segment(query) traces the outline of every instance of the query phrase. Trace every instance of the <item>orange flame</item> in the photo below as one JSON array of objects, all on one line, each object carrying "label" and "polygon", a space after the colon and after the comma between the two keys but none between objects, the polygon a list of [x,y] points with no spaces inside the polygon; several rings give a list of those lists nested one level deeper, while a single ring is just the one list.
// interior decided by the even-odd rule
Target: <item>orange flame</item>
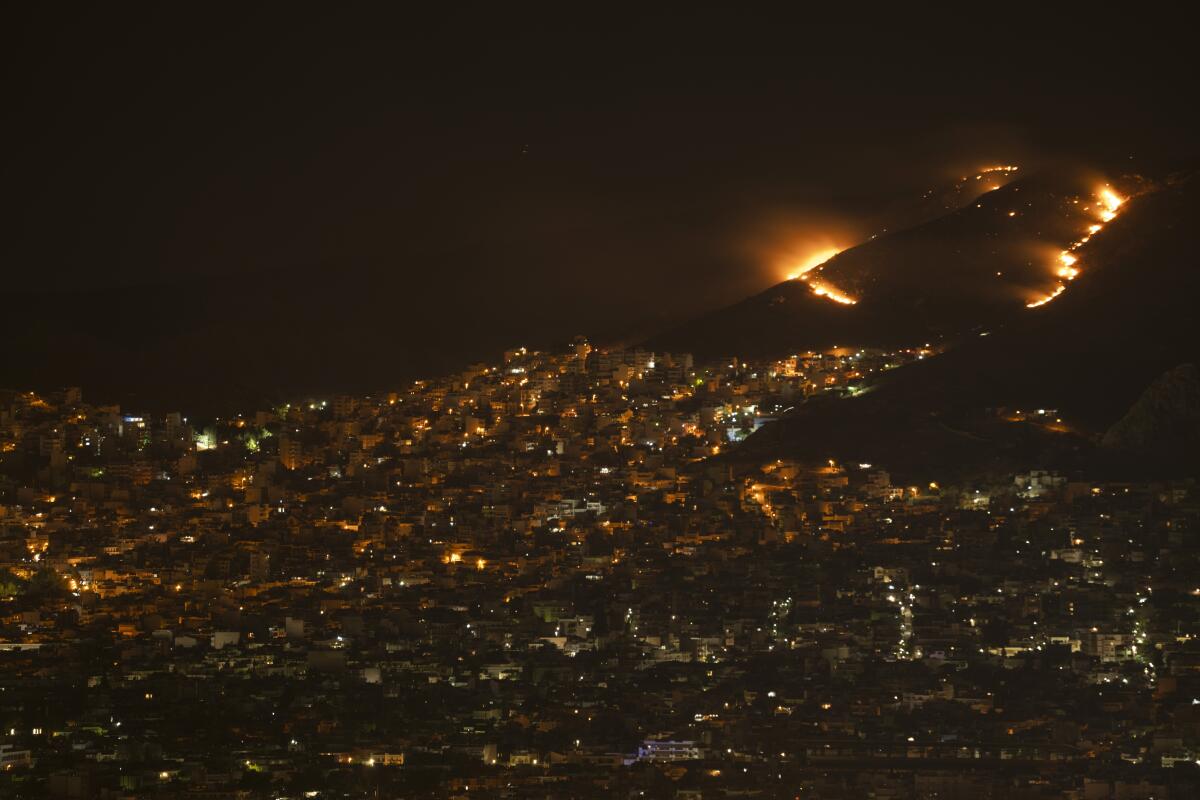
[{"label": "orange flame", "polygon": [[841,248],[833,247],[827,247],[812,253],[806,257],[802,264],[792,271],[787,276],[787,280],[796,280],[801,278],[807,273],[820,266],[835,256],[842,252]]},{"label": "orange flame", "polygon": [[[1102,222],[1089,225],[1085,234],[1079,239],[1069,245],[1067,249],[1060,251],[1058,258],[1059,264],[1054,273],[1058,278],[1068,281],[1075,279],[1081,272],[1076,265],[1079,259],[1073,252],[1089,241],[1091,237],[1103,228],[1103,224],[1115,218],[1125,199],[1116,194],[1110,187],[1104,186],[1095,192],[1099,205],[1098,213]],[[1066,285],[1060,282],[1051,293],[1027,304],[1026,308],[1036,308],[1051,302],[1065,291]]]},{"label": "orange flame", "polygon": [[834,287],[824,282],[815,281],[809,283],[814,294],[820,297],[825,297],[837,303],[845,305],[853,305],[857,303],[857,300],[843,293]]},{"label": "orange flame", "polygon": [[1059,257],[1061,264],[1057,272],[1058,276],[1067,280],[1072,280],[1079,274],[1079,270],[1073,266],[1078,260],[1076,256],[1065,250],[1060,253]]},{"label": "orange flame", "polygon": [[1026,304],[1026,308],[1036,308],[1047,304],[1056,298],[1065,291],[1065,285],[1059,283],[1056,288],[1048,295],[1038,300]]}]

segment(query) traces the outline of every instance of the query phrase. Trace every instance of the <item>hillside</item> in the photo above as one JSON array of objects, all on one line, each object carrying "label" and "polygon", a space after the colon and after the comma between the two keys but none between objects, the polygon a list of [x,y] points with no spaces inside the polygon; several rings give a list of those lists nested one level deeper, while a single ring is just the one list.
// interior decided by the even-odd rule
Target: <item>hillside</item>
[{"label": "hillside", "polygon": [[[1200,323],[1194,311],[1200,296],[1200,250],[1194,232],[1200,209],[1200,181],[1187,175],[1139,197],[1079,253],[1087,267],[1067,292],[1050,304],[1024,311],[986,336],[975,335],[939,357],[892,372],[859,397],[842,402],[813,402],[749,439],[739,457],[751,461],[786,454],[878,461],[925,476],[951,467],[975,470],[1003,467],[1016,454],[1064,463],[1094,456],[1092,440],[1125,416],[1147,387],[1165,372],[1200,358]],[[1053,419],[1011,422],[1017,410],[1053,409]]]},{"label": "hillside", "polygon": [[[826,348],[836,344],[862,346],[904,346],[986,330],[1027,312],[1026,306],[1050,295],[1060,283],[1061,251],[1080,240],[1109,215],[1097,193],[1107,184],[1098,174],[1082,169],[1063,169],[1026,176],[984,194],[964,207],[911,228],[881,235],[837,255],[798,280],[790,280],[651,339],[647,345],[660,350],[691,350],[701,356],[734,355],[759,357]],[[1147,183],[1137,177],[1113,182],[1121,197],[1144,191]]]}]

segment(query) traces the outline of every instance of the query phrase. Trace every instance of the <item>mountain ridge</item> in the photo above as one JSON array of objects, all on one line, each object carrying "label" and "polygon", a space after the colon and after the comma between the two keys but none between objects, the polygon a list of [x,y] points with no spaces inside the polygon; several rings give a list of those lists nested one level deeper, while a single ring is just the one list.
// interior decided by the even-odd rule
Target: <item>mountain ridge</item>
[{"label": "mountain ridge", "polygon": [[[969,336],[941,355],[889,373],[858,397],[839,402],[808,403],[750,437],[734,457],[746,463],[800,454],[893,464],[922,478],[954,465],[971,470],[1001,469],[1023,458],[1070,466],[1106,456],[1096,452],[1097,437],[1124,416],[1152,383],[1167,370],[1200,359],[1200,322],[1192,312],[1200,295],[1200,247],[1191,231],[1200,213],[1200,182],[1194,173],[1171,180],[1132,203],[1085,251],[1086,270],[1055,302],[1028,310],[984,336]],[[1061,426],[1011,421],[1014,410],[1053,409]]]},{"label": "mountain ridge", "polygon": [[[732,355],[762,357],[843,345],[903,347],[986,329],[1024,311],[1024,306],[1050,293],[1058,282],[1059,253],[1099,222],[1094,194],[1102,180],[1093,171],[1074,169],[1048,170],[1018,179],[980,196],[965,207],[907,229],[878,236],[838,254],[798,280],[790,280],[647,340],[649,349],[691,350],[701,357]],[[1146,191],[1147,180],[1130,176],[1119,181],[1121,192],[1127,195]],[[813,292],[827,285],[854,302],[841,305]]]}]

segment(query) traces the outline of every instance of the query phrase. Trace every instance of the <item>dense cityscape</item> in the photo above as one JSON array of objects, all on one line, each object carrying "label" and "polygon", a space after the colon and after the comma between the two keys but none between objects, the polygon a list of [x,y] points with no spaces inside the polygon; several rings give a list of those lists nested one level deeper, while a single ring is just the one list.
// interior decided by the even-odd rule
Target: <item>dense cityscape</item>
[{"label": "dense cityscape", "polygon": [[[502,360],[372,397],[331,396],[209,421],[89,404],[80,390],[8,393],[0,404],[0,671],[1,795],[16,797],[582,797],[1187,797],[1200,787],[1200,582],[1194,538],[1200,505],[1194,482],[1097,482],[1032,466],[1025,472],[971,485],[896,485],[885,464],[777,460],[751,469],[729,457],[748,434],[807,398],[868,392],[874,376],[936,354],[936,348],[808,353],[777,361],[696,363],[687,355],[594,348],[581,338],[565,352],[508,351]],[[997,411],[1012,425],[1046,425],[1053,409]]]},{"label": "dense cityscape", "polygon": [[1179,8],[910,8],[529,4],[24,4],[5,14],[0,215],[0,800],[1196,800],[1200,789],[1200,110],[1195,100],[1195,30]]}]

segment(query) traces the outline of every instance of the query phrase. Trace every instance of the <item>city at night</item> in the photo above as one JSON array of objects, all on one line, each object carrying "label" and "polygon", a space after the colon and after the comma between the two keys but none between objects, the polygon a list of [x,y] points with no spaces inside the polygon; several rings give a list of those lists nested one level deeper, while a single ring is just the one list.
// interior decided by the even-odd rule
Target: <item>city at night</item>
[{"label": "city at night", "polygon": [[1184,800],[1200,796],[1200,123],[1193,39],[1179,9],[860,9],[837,21],[806,7],[465,5],[452,8],[126,5],[10,8],[4,27],[0,367],[0,798],[211,800],[459,799]]}]

